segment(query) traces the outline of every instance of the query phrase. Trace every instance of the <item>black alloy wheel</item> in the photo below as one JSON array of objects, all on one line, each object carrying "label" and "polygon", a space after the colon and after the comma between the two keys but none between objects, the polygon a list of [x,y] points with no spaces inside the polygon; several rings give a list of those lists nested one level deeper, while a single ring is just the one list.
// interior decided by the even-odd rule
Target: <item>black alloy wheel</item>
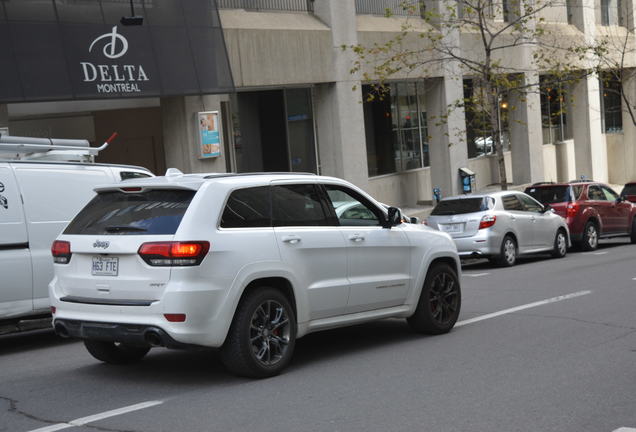
[{"label": "black alloy wheel", "polygon": [[457,321],[461,307],[461,291],[459,279],[454,269],[449,264],[441,263],[432,266],[427,275],[415,313],[407,320],[412,329],[418,332],[435,335],[449,332]]},{"label": "black alloy wheel", "polygon": [[287,298],[279,291],[273,288],[264,287],[253,289],[240,303],[225,342],[221,350],[221,358],[226,368],[237,375],[254,378],[263,378],[277,375],[287,366],[291,359],[294,349],[297,329],[294,312]]}]

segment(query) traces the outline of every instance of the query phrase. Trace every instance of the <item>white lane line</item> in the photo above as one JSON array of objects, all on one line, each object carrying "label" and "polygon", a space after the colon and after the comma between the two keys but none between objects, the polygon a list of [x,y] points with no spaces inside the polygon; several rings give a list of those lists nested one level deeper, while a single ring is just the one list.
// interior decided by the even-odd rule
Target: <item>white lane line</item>
[{"label": "white lane line", "polygon": [[487,273],[488,272],[484,273],[463,273],[464,276],[471,277],[479,277],[488,275],[491,273]]},{"label": "white lane line", "polygon": [[519,306],[480,316],[457,322],[454,327],[458,327],[489,319],[523,310],[532,308],[547,304],[558,302],[582,296],[590,294],[593,291],[587,290],[573,293],[539,301]]},{"label": "white lane line", "polygon": [[636,428],[632,428],[622,427],[618,429],[612,432],[636,432]]},{"label": "white lane line", "polygon": [[604,251],[602,252],[587,252],[581,253],[584,255],[603,255],[608,254],[608,251]]},{"label": "white lane line", "polygon": [[93,415],[76,419],[68,422],[69,423],[61,423],[29,431],[30,432],[53,432],[64,429],[83,425],[108,418],[151,407],[162,404],[164,401],[149,401],[116,409]]}]

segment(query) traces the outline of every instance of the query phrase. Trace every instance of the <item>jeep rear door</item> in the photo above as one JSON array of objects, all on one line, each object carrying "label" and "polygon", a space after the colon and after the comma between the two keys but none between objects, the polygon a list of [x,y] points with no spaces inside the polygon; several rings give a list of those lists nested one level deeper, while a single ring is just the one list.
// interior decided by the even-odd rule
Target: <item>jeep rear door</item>
[{"label": "jeep rear door", "polygon": [[32,294],[32,273],[31,258],[23,209],[20,193],[17,186],[12,168],[7,163],[0,163],[0,320],[30,313],[33,311]]}]

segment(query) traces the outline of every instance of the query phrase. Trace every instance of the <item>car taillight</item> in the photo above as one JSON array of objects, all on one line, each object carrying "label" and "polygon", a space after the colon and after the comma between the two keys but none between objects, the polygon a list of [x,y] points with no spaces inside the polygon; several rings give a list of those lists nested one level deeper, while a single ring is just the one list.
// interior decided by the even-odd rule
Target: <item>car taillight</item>
[{"label": "car taillight", "polygon": [[481,220],[479,226],[479,230],[491,227],[495,224],[496,220],[496,216],[494,215],[484,215]]},{"label": "car taillight", "polygon": [[61,264],[69,264],[72,255],[71,252],[71,247],[70,242],[57,240],[52,243],[51,252],[53,256],[54,263]]},{"label": "car taillight", "polygon": [[152,266],[194,266],[198,265],[202,262],[209,250],[210,244],[206,241],[193,241],[189,242],[153,242],[143,243],[139,248],[138,253],[143,260],[148,264]]},{"label": "car taillight", "polygon": [[579,203],[574,202],[569,204],[568,203],[566,215],[569,219],[575,217],[578,212],[580,207]]}]

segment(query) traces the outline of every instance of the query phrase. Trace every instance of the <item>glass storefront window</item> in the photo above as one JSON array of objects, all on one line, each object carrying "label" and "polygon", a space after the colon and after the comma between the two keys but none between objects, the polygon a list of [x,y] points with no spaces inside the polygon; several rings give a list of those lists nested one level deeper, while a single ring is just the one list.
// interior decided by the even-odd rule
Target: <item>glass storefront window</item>
[{"label": "glass storefront window", "polygon": [[364,86],[363,91],[365,100],[364,109],[369,177],[420,168],[429,165],[426,118],[424,87],[423,82],[400,82],[390,84],[387,93],[374,97],[373,101],[368,100],[373,91],[372,86]]},{"label": "glass storefront window", "polygon": [[599,87],[601,94],[601,99],[603,115],[601,118],[602,122],[602,129],[604,133],[623,133],[621,96],[621,82],[611,73],[601,74]]},{"label": "glass storefront window", "polygon": [[543,144],[552,144],[565,141],[572,138],[572,129],[568,124],[567,110],[568,106],[567,100],[568,96],[567,86],[558,82],[554,78],[547,76],[542,76],[540,79],[540,95],[542,120]]},{"label": "glass storefront window", "polygon": [[[472,79],[466,79],[464,82],[464,93],[466,130],[468,157],[473,158],[486,155],[495,154],[496,151],[493,137],[494,133],[491,127],[489,114],[490,106],[484,90],[482,86],[476,85]],[[509,134],[509,105],[506,95],[501,95],[498,102],[499,106],[499,128],[501,132],[501,138],[504,150],[506,151],[510,149]]]}]

